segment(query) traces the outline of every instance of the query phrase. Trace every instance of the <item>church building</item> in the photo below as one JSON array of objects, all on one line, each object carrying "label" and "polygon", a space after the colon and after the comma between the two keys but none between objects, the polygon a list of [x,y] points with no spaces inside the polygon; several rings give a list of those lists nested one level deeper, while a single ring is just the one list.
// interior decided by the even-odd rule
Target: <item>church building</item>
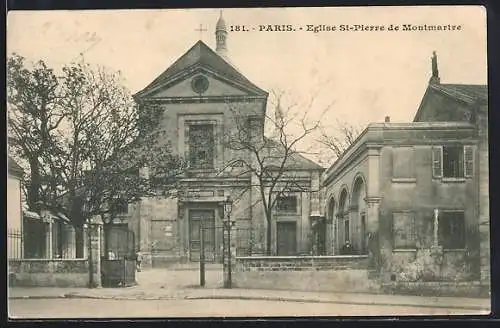
[{"label": "church building", "polygon": [[[172,144],[173,152],[185,158],[190,166],[180,179],[175,197],[168,197],[160,194],[156,197],[142,199],[139,203],[129,206],[127,217],[128,228],[135,232],[135,247],[143,253],[146,262],[156,266],[187,261],[198,261],[200,256],[200,232],[203,231],[205,254],[207,261],[221,261],[224,212],[224,203],[229,195],[233,201],[231,218],[234,222],[232,245],[238,255],[265,254],[267,224],[255,176],[238,163],[238,159],[252,160],[250,152],[245,150],[235,150],[226,146],[225,138],[232,133],[237,133],[236,116],[249,124],[252,135],[257,141],[264,138],[264,128],[268,93],[249,81],[240,71],[229,57],[228,33],[222,12],[215,29],[216,46],[215,51],[202,41],[198,41],[146,87],[133,96],[140,107],[152,104],[161,106],[162,115],[157,128],[164,130],[164,139]],[[299,188],[279,194],[271,226],[271,247],[273,255],[311,254],[311,229],[313,220],[320,215],[319,185],[323,167],[295,153],[285,165],[285,170],[292,173]],[[153,168],[148,173],[152,182],[155,178]]]}]

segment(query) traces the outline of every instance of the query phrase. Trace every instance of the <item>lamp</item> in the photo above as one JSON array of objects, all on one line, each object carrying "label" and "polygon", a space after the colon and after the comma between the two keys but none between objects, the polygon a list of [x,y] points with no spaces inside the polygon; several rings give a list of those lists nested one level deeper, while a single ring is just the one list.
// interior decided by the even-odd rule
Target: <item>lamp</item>
[{"label": "lamp", "polygon": [[[227,278],[224,278],[224,286],[227,288],[231,288],[232,284],[231,270],[231,259],[232,255],[231,250],[231,229],[234,224],[234,221],[231,221],[231,216],[232,206],[233,202],[229,194],[224,202],[224,210],[227,220],[224,220],[224,235],[228,235],[224,239],[225,241],[227,237],[227,243],[225,248],[224,246],[224,253],[227,246]],[[226,257],[223,253],[224,258]]]},{"label": "lamp", "polygon": [[224,211],[229,221],[230,217],[230,215],[232,211],[232,206],[233,202],[231,197],[232,196],[228,195],[224,203]]}]

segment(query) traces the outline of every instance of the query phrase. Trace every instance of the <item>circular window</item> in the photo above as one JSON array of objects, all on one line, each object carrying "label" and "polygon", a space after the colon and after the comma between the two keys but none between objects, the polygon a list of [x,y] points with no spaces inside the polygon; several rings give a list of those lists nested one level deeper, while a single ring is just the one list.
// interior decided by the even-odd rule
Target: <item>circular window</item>
[{"label": "circular window", "polygon": [[200,75],[193,78],[192,83],[192,87],[193,91],[200,94],[205,92],[208,89],[209,83],[208,79],[204,76],[202,75]]}]

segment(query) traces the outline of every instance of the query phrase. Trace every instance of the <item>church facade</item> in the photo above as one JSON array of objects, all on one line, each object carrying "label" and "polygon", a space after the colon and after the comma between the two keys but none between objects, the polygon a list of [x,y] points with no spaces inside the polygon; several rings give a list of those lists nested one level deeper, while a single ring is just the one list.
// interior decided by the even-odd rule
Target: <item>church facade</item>
[{"label": "church facade", "polygon": [[[232,245],[238,255],[265,254],[267,224],[256,177],[238,163],[238,159],[250,159],[250,152],[226,147],[225,138],[233,133],[238,133],[235,119],[247,121],[257,138],[263,138],[268,93],[252,83],[236,68],[229,58],[228,54],[226,26],[221,14],[216,27],[216,51],[200,40],[152,82],[133,97],[140,106],[154,104],[161,107],[162,115],[157,128],[163,130],[165,139],[158,142],[170,142],[174,152],[187,160],[189,167],[180,179],[176,195],[171,197],[163,196],[142,199],[139,203],[130,205],[126,216],[128,228],[135,232],[136,248],[142,252],[146,261],[156,266],[169,262],[198,261],[200,256],[200,232],[204,231],[205,259],[218,262],[222,257],[223,222],[226,218],[223,204],[229,195],[233,201],[231,219],[235,221]],[[311,248],[311,237],[312,216],[317,217],[320,209],[319,190],[322,167],[297,154],[293,159],[293,167],[287,169],[301,187],[276,196],[280,198],[271,225],[271,247],[273,255],[285,255],[308,254]],[[150,180],[155,181],[154,170],[149,170]]]}]

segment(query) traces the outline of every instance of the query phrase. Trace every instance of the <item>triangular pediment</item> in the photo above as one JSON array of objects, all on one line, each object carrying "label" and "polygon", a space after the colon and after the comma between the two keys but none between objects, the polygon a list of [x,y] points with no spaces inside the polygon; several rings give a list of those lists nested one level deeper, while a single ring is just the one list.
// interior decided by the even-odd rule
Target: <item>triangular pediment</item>
[{"label": "triangular pediment", "polygon": [[[201,96],[206,97],[234,96],[251,96],[256,94],[254,92],[236,84],[208,71],[200,68],[189,74],[173,81],[169,83],[161,84],[147,95],[148,98],[195,97]],[[200,92],[195,88],[196,80],[201,77],[205,78],[207,82],[206,90]]]},{"label": "triangular pediment", "polygon": [[[245,77],[230,63],[220,56],[201,41],[198,42],[146,87],[135,95],[136,98],[164,97],[195,96],[221,96],[242,95],[263,96],[267,97],[267,93],[252,83]],[[203,93],[196,93],[193,89],[191,83],[196,74],[201,74],[207,77],[209,86]]]}]

